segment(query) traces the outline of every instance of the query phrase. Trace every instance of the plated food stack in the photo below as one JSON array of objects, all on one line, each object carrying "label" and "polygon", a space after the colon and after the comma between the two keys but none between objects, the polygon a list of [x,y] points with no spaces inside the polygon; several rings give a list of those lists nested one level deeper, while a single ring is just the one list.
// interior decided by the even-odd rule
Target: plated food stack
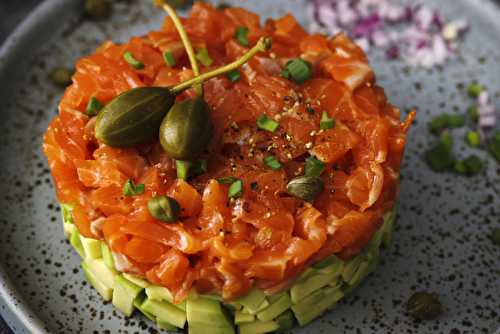
[{"label": "plated food stack", "polygon": [[[187,18],[182,21],[196,52],[200,52],[201,72],[205,73],[236,60],[247,52],[263,36],[273,38],[271,51],[259,53],[231,75],[218,76],[204,84],[204,98],[211,110],[212,136],[200,156],[188,162],[175,160],[166,153],[157,134],[134,147],[113,148],[98,140],[95,134],[97,116],[85,111],[93,99],[106,104],[118,95],[136,87],[151,86],[169,87],[194,76],[182,41],[171,17],[166,17],[161,29],[119,45],[107,40],[90,56],[78,60],[72,86],[68,87],[59,105],[59,115],[50,122],[43,145],[54,180],[58,202],[62,203],[66,234],[84,260],[82,264],[87,280],[107,299],[128,316],[137,308],[164,329],[171,330],[188,327],[190,333],[233,333],[237,324],[239,333],[263,333],[292,327],[295,318],[302,327],[328,309],[336,308],[338,299],[350,294],[375,267],[381,242],[390,243],[406,134],[415,113],[411,113],[401,123],[399,110],[388,103],[383,89],[375,84],[375,76],[362,50],[341,33],[331,38],[317,34],[309,35],[290,14],[276,20],[268,19],[262,27],[259,16],[242,8],[214,9],[210,3],[196,2]],[[155,219],[147,204],[159,196],[167,196],[179,204],[179,215],[172,224]],[[195,96],[195,91],[186,90],[176,98],[177,102]],[[124,53],[145,66],[136,69]],[[176,60],[174,64],[165,62],[164,53]]]}]

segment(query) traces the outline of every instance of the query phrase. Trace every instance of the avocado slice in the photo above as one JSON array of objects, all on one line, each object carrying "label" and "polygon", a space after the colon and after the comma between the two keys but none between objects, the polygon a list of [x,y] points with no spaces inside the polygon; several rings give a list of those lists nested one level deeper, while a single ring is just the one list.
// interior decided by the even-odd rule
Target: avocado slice
[{"label": "avocado slice", "polygon": [[205,334],[209,333],[226,334],[234,334],[235,330],[234,326],[230,327],[223,327],[211,325],[195,322],[188,322],[188,333],[191,334]]},{"label": "avocado slice", "polygon": [[389,211],[382,215],[383,220],[384,218],[384,223],[379,230],[375,232],[372,238],[369,243],[369,244],[373,244],[379,246],[381,245],[382,239],[383,234],[386,232],[389,226],[389,220],[393,212]]},{"label": "avocado slice", "polygon": [[91,260],[87,257],[84,261],[93,274],[101,283],[110,288],[114,290],[115,283],[115,279],[120,273],[119,271],[113,268],[110,268],[105,265],[102,257],[97,259]]},{"label": "avocado slice", "polygon": [[276,331],[280,326],[279,322],[271,321],[265,323],[258,319],[255,319],[255,321],[251,323],[247,323],[239,325],[238,328],[238,333],[241,334],[262,334],[274,331]]},{"label": "avocado slice", "polygon": [[81,235],[80,236],[81,242],[83,247],[85,251],[85,259],[88,260],[88,259],[93,260],[100,258],[102,258],[102,252],[101,241],[89,238],[86,238]]},{"label": "avocado slice", "polygon": [[307,312],[314,306],[322,300],[324,296],[324,292],[322,288],[319,289],[313,292],[308,296],[303,299],[298,303],[291,306],[290,309],[296,314],[301,314]]},{"label": "avocado slice", "polygon": [[396,206],[398,205],[395,205],[391,213],[391,215],[388,222],[388,226],[387,229],[382,236],[382,244],[388,249],[391,245],[392,241],[392,237],[393,231],[396,215]]},{"label": "avocado slice", "polygon": [[85,252],[81,239],[83,237],[74,224],[73,227],[73,231],[69,239],[70,243],[81,257],[83,260],[86,257]]},{"label": "avocado slice", "polygon": [[105,241],[101,241],[101,251],[104,262],[105,265],[110,268],[115,268],[115,265],[113,256],[109,249],[109,248]]},{"label": "avocado slice", "polygon": [[92,285],[104,299],[104,300],[108,301],[112,299],[113,289],[106,285],[101,282],[94,274],[85,261],[83,261],[81,265],[85,276],[87,281]]},{"label": "avocado slice", "polygon": [[246,296],[242,297],[238,300],[238,302],[248,309],[254,310],[264,301],[266,297],[264,293],[264,292],[259,289],[254,285],[250,291]]},{"label": "avocado slice", "polygon": [[167,321],[160,318],[156,318],[156,322],[159,329],[164,330],[171,332],[179,332],[179,328],[171,324]]},{"label": "avocado slice", "polygon": [[133,303],[133,305],[151,320],[151,321],[156,322],[156,316],[142,309],[142,304],[147,297],[146,293],[143,290],[135,299]]},{"label": "avocado slice", "polygon": [[236,310],[235,312],[234,319],[234,323],[235,325],[239,325],[245,323],[250,323],[254,321],[255,319],[255,315],[250,314],[246,314],[244,313],[240,310]]},{"label": "avocado slice", "polygon": [[317,269],[313,268],[314,267],[309,267],[302,271],[295,283],[299,284],[303,284],[304,283],[316,273]]},{"label": "avocado slice", "polygon": [[346,283],[342,284],[341,289],[344,294],[346,298],[351,296],[363,281],[364,280],[359,280],[353,285],[352,286]]},{"label": "avocado slice", "polygon": [[162,301],[164,300],[170,303],[173,303],[173,297],[169,290],[165,287],[162,287],[152,284],[145,289],[148,298],[157,300]]},{"label": "avocado slice", "polygon": [[318,274],[313,275],[309,280],[302,284],[294,284],[290,290],[291,298],[293,304],[296,304],[308,296],[313,292],[321,288],[329,283],[339,275],[335,273],[333,273],[328,275]]},{"label": "avocado slice", "polygon": [[293,305],[290,295],[289,291],[285,291],[279,298],[275,300],[265,309],[256,314],[256,317],[263,322],[268,322],[272,320],[288,309]]},{"label": "avocado slice", "polygon": [[301,327],[305,326],[318,316],[322,314],[330,307],[344,296],[341,290],[334,293],[327,296],[323,297],[323,299],[313,307],[308,310],[310,311],[300,314],[294,314]]},{"label": "avocado slice", "polygon": [[115,287],[114,287],[112,303],[115,307],[127,316],[130,317],[135,309],[134,302],[136,298],[143,290],[143,288],[139,286],[125,278],[123,274],[119,274],[115,279]]},{"label": "avocado slice", "polygon": [[141,309],[152,314],[158,318],[162,319],[179,328],[184,328],[187,319],[186,312],[166,301],[161,301],[147,297],[146,297],[141,305]]},{"label": "avocado slice", "polygon": [[284,312],[275,318],[274,321],[278,323],[280,326],[279,328],[275,330],[275,332],[279,332],[287,330],[292,329],[294,325],[294,318],[293,313],[291,309],[289,309]]},{"label": "avocado slice", "polygon": [[256,306],[256,308],[252,309],[246,306],[243,306],[242,311],[244,313],[251,314],[255,314],[265,309],[269,306],[269,302],[264,298],[261,303]]},{"label": "avocado slice", "polygon": [[188,323],[194,322],[221,327],[234,327],[232,317],[222,304],[222,302],[203,296],[197,299],[188,299],[186,309],[187,319]]},{"label": "avocado slice", "polygon": [[348,282],[358,269],[361,263],[366,260],[367,256],[367,252],[366,252],[365,248],[362,248],[359,253],[357,257],[348,261],[345,262],[344,267],[344,271],[342,275],[344,281]]}]

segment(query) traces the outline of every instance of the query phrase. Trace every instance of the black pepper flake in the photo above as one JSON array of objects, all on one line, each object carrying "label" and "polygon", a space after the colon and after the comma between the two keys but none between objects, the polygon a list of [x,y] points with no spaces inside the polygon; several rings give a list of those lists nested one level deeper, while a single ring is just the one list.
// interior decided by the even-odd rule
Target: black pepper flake
[{"label": "black pepper flake", "polygon": [[334,194],[336,192],[334,191],[336,190],[332,189],[331,188],[330,193]]},{"label": "black pepper flake", "polygon": [[243,205],[243,207],[244,211],[249,212],[251,212],[253,208],[252,207],[248,202],[244,202]]},{"label": "black pepper flake", "polygon": [[289,96],[285,96],[284,99],[284,101],[289,101]]},{"label": "black pepper flake", "polygon": [[244,156],[243,155],[239,155],[240,160],[243,160],[244,158]]},{"label": "black pepper flake", "polygon": [[314,115],[314,109],[313,109],[309,107],[306,108],[306,109],[309,114]]},{"label": "black pepper flake", "polygon": [[262,152],[264,152],[268,149],[267,148],[266,146],[262,146],[258,149]]},{"label": "black pepper flake", "polygon": [[204,149],[203,154],[207,154],[207,155],[211,153],[207,150],[205,150]]},{"label": "black pepper flake", "polygon": [[229,207],[229,202],[227,201],[226,203],[226,207]]},{"label": "black pepper flake", "polygon": [[337,163],[333,165],[333,169],[336,171],[338,171],[340,168],[339,164]]},{"label": "black pepper flake", "polygon": [[285,133],[287,132],[282,132],[281,135],[282,138],[285,138],[287,134]]},{"label": "black pepper flake", "polygon": [[252,190],[257,190],[258,188],[258,182],[254,182],[250,184]]},{"label": "black pepper flake", "polygon": [[245,94],[245,98],[248,98],[248,94],[245,93],[244,96]]},{"label": "black pepper flake", "polygon": [[219,229],[219,232],[223,232],[223,230],[221,229]]},{"label": "black pepper flake", "polygon": [[231,231],[226,231],[225,233],[229,235],[230,233],[231,235]]}]

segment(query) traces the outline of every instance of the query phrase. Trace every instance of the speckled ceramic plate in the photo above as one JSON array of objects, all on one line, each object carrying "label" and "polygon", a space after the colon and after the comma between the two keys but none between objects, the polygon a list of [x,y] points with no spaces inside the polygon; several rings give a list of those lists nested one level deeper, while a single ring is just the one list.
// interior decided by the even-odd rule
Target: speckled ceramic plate
[{"label": "speckled ceramic plate", "polygon": [[[364,282],[355,295],[341,303],[340,308],[319,318],[305,328],[294,327],[292,333],[492,333],[500,326],[500,246],[491,243],[491,231],[500,225],[500,165],[482,148],[472,150],[486,163],[480,175],[470,178],[447,172],[434,174],[426,164],[422,152],[439,140],[428,131],[429,120],[441,113],[464,113],[471,100],[466,94],[466,88],[472,80],[486,86],[495,101],[500,98],[500,9],[497,2],[482,0],[418,1],[440,10],[448,17],[468,17],[473,28],[460,43],[459,57],[443,67],[429,70],[411,68],[398,61],[384,62],[382,51],[369,55],[380,83],[385,88],[391,103],[400,107],[403,113],[417,107],[418,116],[410,131],[402,173],[395,242],[390,249],[382,250],[377,271]],[[48,123],[56,114],[56,108],[63,91],[46,80],[48,73],[56,66],[72,66],[78,58],[88,55],[104,40],[124,41],[160,26],[164,14],[148,1],[127,0],[117,1],[110,19],[93,21],[83,16],[80,0],[46,0],[11,36],[0,51],[0,211],[0,311],[15,332],[54,333],[125,333],[154,331],[154,324],[138,314],[126,319],[85,282],[78,255],[64,238],[57,204],[48,167],[40,147]],[[265,17],[280,17],[289,9],[302,24],[306,25],[305,0],[236,0],[224,2],[243,5]],[[438,292],[445,311],[438,317],[427,321],[415,320],[405,312],[405,303],[412,293],[421,290]],[[452,152],[461,159],[472,153],[463,139],[467,126],[451,132],[456,141]]]}]

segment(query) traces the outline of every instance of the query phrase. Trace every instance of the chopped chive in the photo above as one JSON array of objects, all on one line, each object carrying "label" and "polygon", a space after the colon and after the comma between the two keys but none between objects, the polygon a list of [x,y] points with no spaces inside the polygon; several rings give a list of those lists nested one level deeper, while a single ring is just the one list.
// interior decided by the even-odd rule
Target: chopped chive
[{"label": "chopped chive", "polygon": [[204,48],[201,50],[195,55],[196,59],[206,67],[208,67],[212,65],[213,61],[213,59],[211,59],[206,48]]},{"label": "chopped chive", "polygon": [[145,184],[141,184],[135,185],[130,177],[126,182],[123,188],[123,195],[126,196],[131,196],[138,195],[144,193],[145,189]]},{"label": "chopped chive", "polygon": [[454,167],[453,167],[455,171],[461,174],[467,174],[467,168],[463,161],[459,160],[458,160],[454,163]]},{"label": "chopped chive", "polygon": [[461,115],[443,114],[432,120],[430,125],[430,129],[431,131],[436,132],[440,130],[446,126],[453,126],[457,127],[462,126],[465,124],[465,118]]},{"label": "chopped chive", "polygon": [[272,236],[272,230],[268,230],[265,234],[265,235],[269,240]]},{"label": "chopped chive", "polygon": [[488,146],[488,150],[493,157],[499,162],[500,162],[500,144],[497,144],[493,143]]},{"label": "chopped chive", "polygon": [[188,172],[193,163],[190,161],[188,161],[176,160],[177,173],[177,177],[182,179],[186,181],[188,177]]},{"label": "chopped chive", "polygon": [[239,27],[236,31],[236,32],[233,38],[237,40],[238,41],[240,45],[246,46],[250,46],[250,45],[247,38],[248,32],[248,28],[244,27]]},{"label": "chopped chive", "polygon": [[285,69],[285,70],[282,71],[281,76],[286,79],[290,79],[290,73],[289,71]]},{"label": "chopped chive", "polygon": [[123,53],[123,57],[127,63],[133,67],[135,69],[141,69],[145,67],[145,66],[142,62],[138,61],[130,51],[127,51]]},{"label": "chopped chive", "polygon": [[224,177],[217,180],[218,184],[219,183],[231,184],[237,181],[237,178],[232,176],[227,176],[229,177]]},{"label": "chopped chive", "polygon": [[500,145],[500,131],[498,131],[494,133],[492,137],[492,142],[497,145]]},{"label": "chopped chive", "polygon": [[479,157],[474,154],[473,154],[464,160],[464,165],[466,166],[467,170],[467,175],[473,176],[479,173],[483,167],[483,164]]},{"label": "chopped chive", "polygon": [[305,170],[304,175],[318,175],[319,177],[326,167],[326,165],[315,157],[316,156],[312,156],[310,157],[305,159]]},{"label": "chopped chive", "polygon": [[264,114],[262,114],[257,121],[257,124],[259,128],[266,130],[270,132],[274,132],[279,126],[280,124],[277,122],[270,119]]},{"label": "chopped chive", "polygon": [[189,171],[195,174],[205,174],[207,171],[207,163],[205,159],[202,159],[201,162],[194,164],[189,168]]},{"label": "chopped chive", "polygon": [[335,119],[331,118],[329,118],[327,112],[325,111],[323,111],[322,117],[320,121],[320,128],[323,130],[330,129],[335,127]]},{"label": "chopped chive", "polygon": [[491,238],[493,243],[498,244],[500,245],[500,228],[496,227],[493,230],[492,234],[492,238]]},{"label": "chopped chive", "polygon": [[467,141],[469,146],[471,147],[475,147],[479,145],[481,143],[481,139],[479,133],[476,131],[470,131],[466,133],[466,141]]},{"label": "chopped chive", "polygon": [[243,191],[243,183],[241,179],[240,179],[231,184],[228,190],[228,198],[235,198],[241,196]]},{"label": "chopped chive", "polygon": [[168,66],[172,66],[176,64],[176,61],[174,56],[172,52],[173,51],[167,51],[169,52],[162,53],[162,55],[167,65]]},{"label": "chopped chive", "polygon": [[85,114],[89,116],[96,115],[97,115],[104,106],[105,105],[94,97],[92,97],[89,102],[87,106]]},{"label": "chopped chive", "polygon": [[467,92],[468,92],[469,95],[473,97],[477,97],[481,91],[482,92],[485,89],[481,87],[475,83],[472,83],[468,88]]},{"label": "chopped chive", "polygon": [[453,139],[451,137],[449,132],[444,132],[441,136],[441,142],[448,150],[451,149],[453,143]]},{"label": "chopped chive", "polygon": [[451,154],[450,150],[446,146],[444,143],[440,143],[425,152],[426,159],[430,166],[434,171],[442,171],[447,168],[454,164],[455,160]]},{"label": "chopped chive", "polygon": [[477,109],[477,105],[471,105],[473,106],[469,106],[467,110],[468,114],[472,121],[476,122],[477,123],[479,119],[479,115]]},{"label": "chopped chive", "polygon": [[240,70],[236,69],[225,74],[228,79],[234,84],[235,83],[240,79],[242,78],[242,76],[239,71]]},{"label": "chopped chive", "polygon": [[264,164],[265,165],[270,168],[274,171],[278,170],[283,167],[280,163],[281,162],[277,161],[275,157],[271,155],[264,158],[262,160]]},{"label": "chopped chive", "polygon": [[300,58],[298,58],[293,61],[287,63],[286,68],[289,72],[292,77],[299,86],[313,76],[311,69],[310,63],[305,61]]}]

